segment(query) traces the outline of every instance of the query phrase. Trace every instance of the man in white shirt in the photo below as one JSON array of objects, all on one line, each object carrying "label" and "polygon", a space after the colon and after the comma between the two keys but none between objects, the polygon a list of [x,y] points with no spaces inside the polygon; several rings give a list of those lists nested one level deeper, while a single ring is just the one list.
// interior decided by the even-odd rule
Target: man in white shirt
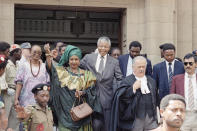
[{"label": "man in white shirt", "polygon": [[195,122],[197,115],[197,77],[195,71],[195,59],[193,54],[189,53],[184,58],[184,62],[185,74],[178,75],[173,77],[172,82],[171,93],[174,93],[179,94],[185,97],[186,105],[186,118],[184,122],[182,127],[183,131],[197,131],[197,123]]},{"label": "man in white shirt", "polygon": [[94,114],[93,117],[93,130],[96,131],[109,131],[110,123],[111,105],[113,97],[113,81],[115,78],[118,82],[122,80],[122,74],[120,69],[118,60],[114,58],[109,55],[108,54],[109,51],[111,46],[111,42],[109,38],[104,36],[99,38],[97,43],[98,53],[93,53],[85,55],[83,59],[81,61],[81,67],[91,71],[92,72],[93,72],[97,79],[96,84],[97,96],[99,96],[99,98],[102,108],[103,114]]},{"label": "man in white shirt", "polygon": [[170,43],[166,43],[163,48],[164,61],[157,64],[153,66],[153,77],[156,81],[158,87],[157,87],[159,92],[160,100],[166,95],[168,95],[170,92],[171,85],[172,81],[172,77],[179,74],[183,74],[185,71],[184,72],[184,67],[182,62],[176,60],[175,57],[176,52],[175,51],[175,47],[174,45]]},{"label": "man in white shirt", "polygon": [[[142,46],[140,42],[136,41],[132,41],[129,46],[129,53],[124,55],[119,56],[118,58],[121,71],[124,77],[131,75],[133,72],[132,65],[132,61],[136,56],[140,56],[140,52],[142,48]],[[146,75],[152,76],[152,65],[150,60],[146,58],[147,62]]]}]

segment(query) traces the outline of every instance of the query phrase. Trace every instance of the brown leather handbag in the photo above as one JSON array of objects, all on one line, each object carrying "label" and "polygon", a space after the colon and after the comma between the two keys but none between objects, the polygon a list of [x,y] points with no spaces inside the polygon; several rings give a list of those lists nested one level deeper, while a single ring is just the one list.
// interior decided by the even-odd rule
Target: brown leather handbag
[{"label": "brown leather handbag", "polygon": [[[75,101],[73,104],[72,109],[71,107],[70,113],[72,120],[75,121],[75,122],[80,120],[92,114],[93,112],[92,108],[86,103],[84,99],[82,99],[83,103],[79,105],[74,107],[76,100]],[[81,100],[79,96],[79,102],[80,104],[80,100]]]}]

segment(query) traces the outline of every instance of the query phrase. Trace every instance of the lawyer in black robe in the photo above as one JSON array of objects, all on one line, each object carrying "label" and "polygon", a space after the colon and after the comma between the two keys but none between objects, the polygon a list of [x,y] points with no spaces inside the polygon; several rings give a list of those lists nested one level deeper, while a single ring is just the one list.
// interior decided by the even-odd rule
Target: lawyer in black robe
[{"label": "lawyer in black robe", "polygon": [[[112,108],[110,127],[110,131],[132,131],[135,125],[136,118],[145,119],[147,114],[148,114],[151,119],[152,119],[153,123],[148,124],[150,125],[153,124],[152,127],[155,128],[157,127],[157,116],[156,109],[158,101],[158,95],[156,87],[156,83],[150,76],[146,76],[147,80],[147,84],[150,91],[150,97],[144,97],[145,95],[141,93],[141,90],[139,89],[136,90],[136,93],[133,93],[133,85],[136,81],[136,77],[132,74],[124,79],[121,83],[119,88],[116,91],[113,99]],[[152,101],[148,101],[148,99],[150,100]],[[153,108],[152,109],[152,110],[149,109]]]}]

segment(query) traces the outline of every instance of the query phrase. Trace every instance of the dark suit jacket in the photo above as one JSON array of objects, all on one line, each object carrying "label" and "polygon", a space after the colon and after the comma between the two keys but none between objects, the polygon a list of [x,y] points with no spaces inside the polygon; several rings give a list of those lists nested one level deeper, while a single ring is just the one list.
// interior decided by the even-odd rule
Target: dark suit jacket
[{"label": "dark suit jacket", "polygon": [[[159,92],[160,99],[162,99],[162,98],[170,93],[170,89],[168,81],[168,77],[166,63],[164,60],[163,62],[159,63],[155,65],[154,64],[153,71],[153,77],[156,81]],[[175,59],[174,68],[173,76],[180,74],[183,74],[185,72],[184,69],[183,63],[180,62],[176,60]]]},{"label": "dark suit jacket", "polygon": [[[132,74],[123,79],[121,83],[119,88],[116,91],[113,99],[112,110],[111,114],[110,131],[116,131],[118,127],[118,131],[121,130],[121,131],[125,129],[127,130],[131,130],[133,127],[134,122],[136,118],[136,114],[139,110],[137,109],[144,106],[142,106],[140,105],[139,100],[142,95],[142,94],[139,88],[134,95],[133,90],[133,85],[136,80],[135,76]],[[157,119],[156,108],[156,107],[158,104],[157,100],[158,96],[157,92],[156,83],[154,79],[153,79],[149,76],[147,76],[148,86],[151,93],[152,99],[152,100],[153,108],[154,116],[155,120]],[[142,115],[144,115],[144,112],[142,112]]]},{"label": "dark suit jacket", "polygon": [[[126,55],[122,55],[118,57],[119,62],[120,66],[120,68],[124,77],[126,77],[127,69],[128,62],[129,56],[129,54],[124,54]],[[146,59],[147,61],[146,75],[148,75],[152,76],[152,65],[150,60],[148,59]]]},{"label": "dark suit jacket", "polygon": [[[173,77],[172,82],[171,88],[170,91],[171,94],[178,94],[183,96],[184,98],[185,94],[184,89],[185,78],[184,80],[185,74],[179,74],[181,75],[177,75]],[[197,76],[196,74],[196,78],[197,80]]]},{"label": "dark suit jacket", "polygon": [[118,60],[108,55],[107,58],[106,65],[105,63],[105,68],[102,74],[101,76],[101,74],[97,72],[95,67],[98,54],[92,53],[93,54],[88,54],[84,56],[84,57],[81,61],[81,67],[86,69],[92,72],[93,72],[97,79],[96,84],[97,92],[97,96],[98,94],[102,107],[105,109],[110,109],[111,107],[112,100],[113,96],[113,82],[115,77],[117,81],[121,81],[123,76],[120,70],[119,64]]}]

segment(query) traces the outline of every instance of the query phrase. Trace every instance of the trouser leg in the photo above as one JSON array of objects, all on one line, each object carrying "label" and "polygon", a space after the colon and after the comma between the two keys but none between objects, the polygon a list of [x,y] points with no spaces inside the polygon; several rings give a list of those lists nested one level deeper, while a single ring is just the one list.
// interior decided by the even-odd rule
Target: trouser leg
[{"label": "trouser leg", "polygon": [[9,96],[12,97],[12,105],[10,111],[10,113],[8,119],[9,123],[8,121],[8,127],[13,129],[15,131],[19,131],[19,125],[20,123],[18,119],[17,118],[17,114],[14,107],[14,94],[13,96]]},{"label": "trouser leg", "polygon": [[105,131],[109,131],[110,125],[111,111],[110,109],[107,109],[103,111],[104,117],[104,121],[105,123],[104,122],[105,127]]},{"label": "trouser leg", "polygon": [[13,130],[14,131],[19,131],[19,122],[16,116],[17,116],[17,114],[14,108],[14,95],[9,95],[5,92],[2,93],[2,94],[4,101],[5,105],[6,115],[8,118],[8,128],[12,128]]},{"label": "trouser leg", "polygon": [[104,131],[104,120],[102,115],[100,114],[93,114],[92,119],[92,123],[93,131]]}]

